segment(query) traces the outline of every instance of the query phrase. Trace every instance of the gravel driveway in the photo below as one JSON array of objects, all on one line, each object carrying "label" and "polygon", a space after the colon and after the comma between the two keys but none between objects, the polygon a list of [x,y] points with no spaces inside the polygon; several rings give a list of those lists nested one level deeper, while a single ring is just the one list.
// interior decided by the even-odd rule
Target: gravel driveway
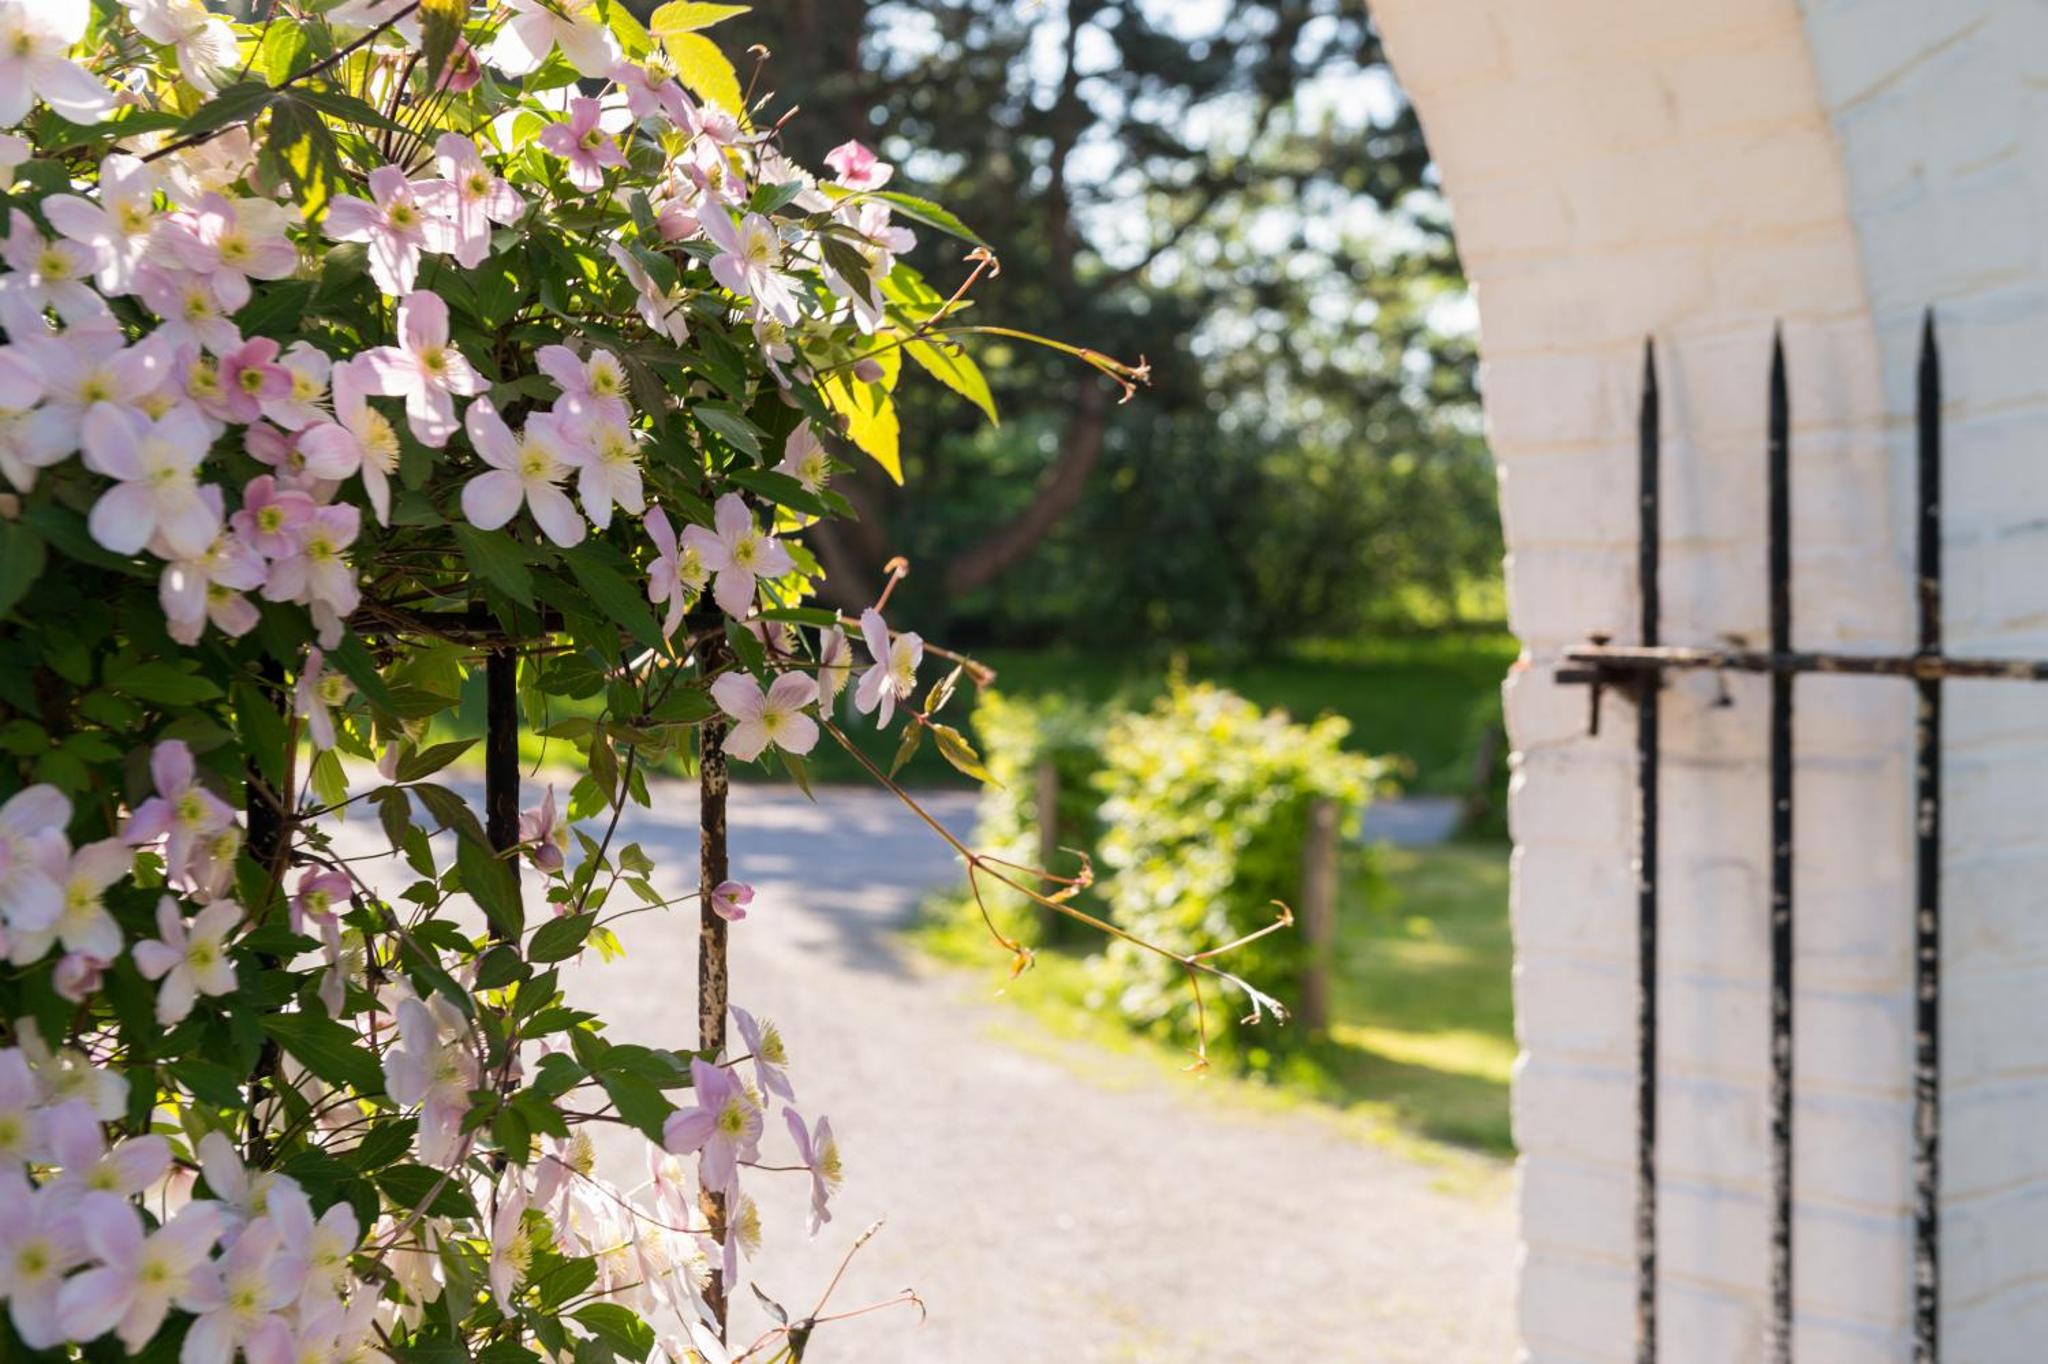
[{"label": "gravel driveway", "polygon": [[[830,1112],[846,1156],[847,1180],[832,1221],[813,1242],[803,1236],[799,1176],[754,1176],[766,1231],[764,1291],[805,1312],[854,1236],[879,1217],[888,1223],[853,1263],[832,1305],[849,1310],[914,1286],[930,1314],[897,1308],[820,1331],[812,1360],[936,1364],[1035,1364],[1039,1361],[1498,1361],[1511,1357],[1512,1219],[1499,1179],[1484,1196],[1440,1192],[1433,1171],[1347,1135],[1314,1113],[1247,1111],[1218,1087],[1049,1038],[1019,1012],[988,998],[1003,975],[998,953],[980,977],[925,966],[894,937],[924,895],[958,876],[946,848],[885,793],[826,789],[815,806],[788,790],[741,786],[732,795],[733,874],[760,889],[750,918],[734,928],[733,998],[781,1024],[805,1112]],[[694,1041],[695,913],[637,915],[620,926],[630,956],[609,966],[587,961],[570,976],[571,1001],[604,1011],[616,1039],[683,1046]],[[695,883],[695,789],[670,782],[656,787],[654,811],[630,810],[621,829],[658,863],[657,885],[671,895]],[[971,798],[941,794],[931,808],[957,830],[971,823]],[[766,1318],[743,1292],[734,1337],[747,1340]]]}]

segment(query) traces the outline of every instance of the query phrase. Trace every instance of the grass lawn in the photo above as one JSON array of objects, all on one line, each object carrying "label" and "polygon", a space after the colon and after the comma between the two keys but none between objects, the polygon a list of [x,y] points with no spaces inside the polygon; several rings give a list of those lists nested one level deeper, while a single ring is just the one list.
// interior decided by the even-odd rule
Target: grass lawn
[{"label": "grass lawn", "polygon": [[[1347,746],[1359,752],[1406,757],[1412,772],[1401,783],[1406,789],[1461,794],[1469,787],[1477,744],[1484,729],[1499,719],[1499,683],[1517,650],[1506,634],[1484,632],[1348,642],[1340,647],[1305,646],[1268,657],[1222,657],[1197,652],[1183,655],[1191,679],[1215,681],[1266,707],[1284,708],[1301,720],[1333,711],[1351,720],[1354,732]],[[994,649],[978,655],[998,672],[997,688],[1027,698],[1059,692],[1102,703],[1141,704],[1163,691],[1174,656],[1165,652],[1083,653]],[[810,767],[818,781],[867,781],[857,764],[827,738],[814,750]],[[481,673],[472,679],[461,711],[438,724],[435,738],[482,735]],[[907,785],[967,785],[927,744],[901,777]],[[885,770],[895,751],[901,730],[877,735],[871,723],[855,720],[842,725]],[[778,763],[741,768],[744,778],[786,780]],[[973,706],[974,687],[964,684],[952,708],[959,725]],[[521,738],[528,762],[540,759],[545,742],[528,733]],[[933,660],[924,669],[929,682],[942,676]],[[572,702],[560,714],[577,713]]]},{"label": "grass lawn", "polygon": [[[1282,1099],[1323,1104],[1366,1121],[1375,1132],[1398,1143],[1442,1143],[1491,1155],[1510,1155],[1508,1082],[1515,1051],[1510,980],[1511,950],[1507,917],[1507,850],[1499,843],[1468,842],[1421,849],[1382,848],[1356,857],[1348,868],[1333,981],[1331,1036],[1269,1053],[1218,1054],[1214,1071],[1224,1075],[1248,1061],[1244,1082]],[[1171,1048],[1123,1028],[1081,956],[1041,949],[1037,968],[1008,987],[1005,996],[1059,1032],[1123,1049],[1149,1050],[1173,1065],[1186,1060]],[[1005,964],[983,928],[945,905],[916,932],[919,945],[942,959],[999,973]]]}]

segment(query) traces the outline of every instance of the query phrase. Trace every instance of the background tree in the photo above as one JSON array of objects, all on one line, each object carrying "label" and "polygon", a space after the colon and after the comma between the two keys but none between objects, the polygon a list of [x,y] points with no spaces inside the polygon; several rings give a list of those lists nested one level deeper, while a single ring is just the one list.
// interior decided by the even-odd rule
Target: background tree
[{"label": "background tree", "polygon": [[[1358,0],[1250,0],[1218,6],[1142,0],[789,0],[735,22],[734,35],[772,50],[761,87],[805,91],[806,116],[787,128],[791,153],[816,164],[818,129],[858,128],[900,167],[895,188],[942,197],[1001,252],[1004,274],[977,293],[991,313],[1152,362],[1153,384],[1122,407],[1112,385],[1042,354],[973,342],[995,386],[1005,424],[990,432],[939,400],[905,399],[907,487],[866,466],[837,483],[862,513],[860,523],[821,529],[814,543],[848,601],[869,598],[885,559],[906,552],[918,569],[903,591],[925,613],[948,612],[954,634],[1024,642],[1053,635],[1135,638],[1270,640],[1353,631],[1372,622],[1435,623],[1471,610],[1472,587],[1494,577],[1499,551],[1491,473],[1478,435],[1471,336],[1452,325],[1463,283],[1418,121],[1389,78],[1379,40]],[[961,277],[956,245],[924,232],[918,262],[938,283]]]}]

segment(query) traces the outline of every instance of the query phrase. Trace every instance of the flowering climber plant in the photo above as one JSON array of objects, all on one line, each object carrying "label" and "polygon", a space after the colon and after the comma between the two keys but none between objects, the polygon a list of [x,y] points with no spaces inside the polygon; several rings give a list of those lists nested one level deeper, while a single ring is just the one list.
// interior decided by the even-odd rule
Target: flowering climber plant
[{"label": "flowering climber plant", "polygon": [[[712,1360],[802,1356],[824,1307],[748,1343],[728,1340],[727,1300],[760,1236],[749,1183],[785,1173],[809,1182],[812,1233],[827,1224],[842,1164],[829,1118],[804,1112],[779,1030],[724,998],[723,935],[754,897],[723,869],[724,764],[775,755],[800,780],[842,697],[978,775],[967,739],[937,719],[968,664],[867,610],[857,625],[814,603],[820,572],[801,531],[851,510],[828,484],[845,459],[872,458],[899,474],[892,397],[905,359],[994,416],[987,385],[958,337],[1011,331],[953,321],[994,257],[942,207],[890,189],[891,167],[856,141],[831,153],[825,178],[792,164],[707,30],[741,7],[676,0],[644,26],[609,0],[279,0],[240,24],[189,0],[0,0],[0,956],[0,1359],[139,1356],[195,1364],[400,1360]],[[693,1037],[625,1040],[564,990],[561,962],[626,950],[613,926],[630,913],[692,901],[706,926],[708,992]],[[435,776],[472,746],[430,734],[484,672],[495,726],[518,712],[581,764],[572,789],[522,814],[495,742],[485,821]],[[619,814],[667,760],[702,770],[707,861],[697,893],[665,896],[639,847],[615,845]],[[332,842],[336,820],[372,813],[406,884],[374,885]],[[903,261],[921,231],[964,240],[971,269],[947,295]],[[604,1125],[643,1137],[647,1180],[628,1189],[594,1166],[591,1132]],[[1046,881],[955,844],[973,874]],[[1144,370],[1060,345],[1128,389]],[[957,665],[917,704],[918,671],[927,654]],[[1204,958],[1175,957],[1191,976],[1233,981]],[[549,716],[550,697],[589,703],[570,719]]]}]

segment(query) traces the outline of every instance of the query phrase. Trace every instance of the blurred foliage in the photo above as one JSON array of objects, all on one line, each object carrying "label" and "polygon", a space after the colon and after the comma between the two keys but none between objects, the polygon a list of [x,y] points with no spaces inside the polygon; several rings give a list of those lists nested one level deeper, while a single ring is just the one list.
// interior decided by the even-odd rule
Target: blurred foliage
[{"label": "blurred foliage", "polygon": [[[806,113],[784,132],[793,154],[814,164],[838,129],[857,128],[899,167],[896,187],[941,196],[1001,252],[1004,273],[976,291],[986,311],[1153,366],[1153,385],[1122,407],[1102,380],[1054,355],[968,337],[994,383],[1004,425],[989,432],[937,399],[905,402],[907,486],[860,469],[838,484],[863,514],[860,526],[823,531],[816,548],[851,599],[870,595],[884,558],[906,553],[918,570],[898,595],[919,620],[961,642],[1217,641],[1248,647],[1387,626],[1499,620],[1499,534],[1492,474],[1478,427],[1473,337],[1455,325],[1463,281],[1419,126],[1388,76],[1379,41],[1359,0],[1241,0],[1219,7],[1151,0],[785,0],[732,23],[734,36],[770,49],[757,91],[804,90]],[[915,260],[944,289],[965,275],[953,248],[927,232]]]},{"label": "blurred foliage", "polygon": [[[1304,725],[1217,686],[1173,676],[1165,693],[1143,709],[1085,708],[1059,696],[1029,703],[990,693],[979,704],[974,720],[991,773],[1003,784],[985,791],[976,846],[1022,865],[1040,865],[1037,768],[1048,762],[1060,776],[1058,843],[1098,862],[1101,882],[1080,904],[1135,935],[1182,953],[1215,949],[1265,927],[1300,896],[1309,810],[1318,799],[1339,803],[1343,838],[1355,840],[1364,808],[1385,776],[1385,763],[1344,750],[1349,724],[1332,715]],[[1096,980],[1130,1023],[1191,1041],[1198,1027],[1183,973],[1156,955],[1118,941],[1095,959]],[[1297,995],[1305,955],[1299,931],[1280,931],[1233,951],[1223,964],[1287,1001]],[[1039,944],[1062,942],[1046,913],[1013,894],[990,903],[1005,928]],[[1218,998],[1208,995],[1208,1025],[1214,1037],[1247,1011],[1243,997]],[[1270,1025],[1258,1031],[1260,1045],[1275,1048],[1291,1038]],[[1064,856],[1050,870],[1069,876],[1077,864]]]}]

